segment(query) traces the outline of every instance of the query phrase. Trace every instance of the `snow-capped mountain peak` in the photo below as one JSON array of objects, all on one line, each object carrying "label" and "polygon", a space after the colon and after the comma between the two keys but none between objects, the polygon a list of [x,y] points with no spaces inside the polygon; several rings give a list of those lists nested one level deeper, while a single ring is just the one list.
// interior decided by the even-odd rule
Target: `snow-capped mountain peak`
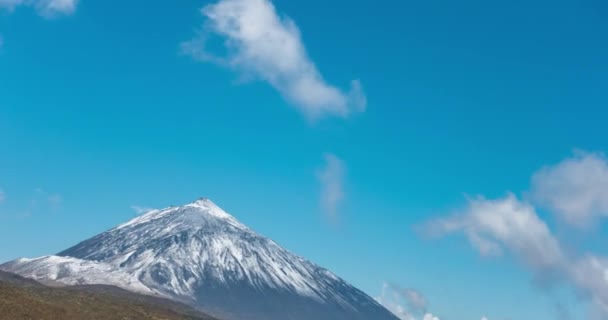
[{"label": "snow-capped mountain peak", "polygon": [[185,302],[224,319],[279,320],[320,319],[343,320],[371,319],[378,320],[397,319],[373,299],[330,272],[284,249],[273,241],[254,232],[208,199],[202,198],[184,206],[153,210],[59,253],[57,257],[46,257],[36,260],[19,260],[3,265],[3,269],[41,280],[48,279],[68,284],[81,283],[115,284],[130,290],[158,295]]},{"label": "snow-capped mountain peak", "polygon": [[153,209],[123,224],[119,225],[116,229],[120,229],[148,223],[152,221],[165,222],[181,220],[182,223],[186,223],[187,227],[193,228],[205,226],[205,221],[220,219],[236,227],[246,229],[248,228],[239,222],[236,218],[226,212],[208,198],[199,198],[198,200],[180,207],[173,206],[163,209]]},{"label": "snow-capped mountain peak", "polygon": [[191,207],[198,208],[202,210],[208,214],[215,216],[222,219],[236,220],[234,217],[226,212],[209,199],[203,197],[189,204],[185,205],[185,207]]}]

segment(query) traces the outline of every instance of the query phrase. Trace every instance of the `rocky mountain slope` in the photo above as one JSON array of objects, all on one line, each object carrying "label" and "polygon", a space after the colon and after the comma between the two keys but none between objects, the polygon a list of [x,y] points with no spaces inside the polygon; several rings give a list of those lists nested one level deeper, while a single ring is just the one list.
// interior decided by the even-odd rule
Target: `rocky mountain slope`
[{"label": "rocky mountain slope", "polygon": [[327,270],[287,251],[273,241],[254,232],[206,198],[183,206],[152,211],[87,240],[54,256],[31,259],[21,259],[4,264],[0,268],[42,281],[56,281],[70,285],[83,284],[97,284],[114,285],[132,291],[165,297],[186,303],[223,319],[272,320],[393,320],[397,318],[370,297]]}]

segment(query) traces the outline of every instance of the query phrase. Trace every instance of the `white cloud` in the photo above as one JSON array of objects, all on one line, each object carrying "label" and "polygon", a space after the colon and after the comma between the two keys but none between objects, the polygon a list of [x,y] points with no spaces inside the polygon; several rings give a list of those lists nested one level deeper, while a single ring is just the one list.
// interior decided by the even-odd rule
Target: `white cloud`
[{"label": "white cloud", "polygon": [[[486,245],[501,251],[506,250],[515,257],[534,274],[537,279],[545,280],[555,284],[565,284],[570,286],[582,297],[590,301],[603,320],[608,316],[608,258],[591,254],[581,255],[572,254],[567,256],[562,245],[550,230],[546,223],[539,218],[535,210],[531,205],[521,202],[514,195],[510,194],[504,198],[496,200],[488,200],[481,198],[470,200],[467,208],[462,214],[434,220],[427,225],[427,231],[434,235],[440,236],[458,232],[462,233],[467,236],[472,246],[484,256]],[[478,241],[482,242],[485,246],[479,246]]]},{"label": "white cloud", "polygon": [[333,154],[328,153],[324,155],[325,164],[323,168],[316,174],[321,186],[321,197],[320,201],[323,209],[330,219],[335,223],[338,218],[338,208],[345,196],[343,184],[344,184],[345,168],[343,161]]},{"label": "white cloud", "polygon": [[381,296],[376,298],[377,301],[401,320],[439,320],[439,318],[427,312],[427,301],[423,294],[414,289],[408,288],[402,288],[388,283],[384,283],[381,292]]},{"label": "white cloud", "polygon": [[30,6],[35,8],[39,15],[48,18],[50,18],[62,15],[68,15],[74,13],[76,9],[79,0],[0,0],[0,9],[4,9],[11,12],[19,6]]},{"label": "white cloud", "polygon": [[68,15],[74,13],[78,4],[78,0],[35,0],[35,6],[39,14],[45,17],[54,17],[60,15]]},{"label": "white cloud", "polygon": [[401,320],[415,320],[412,314],[408,311],[402,298],[394,289],[392,286],[387,283],[384,283],[381,292],[381,296],[376,298],[379,303]]},{"label": "white cloud", "polygon": [[401,294],[407,302],[410,309],[415,312],[419,312],[423,311],[427,309],[427,303],[426,299],[422,293],[414,289],[408,288],[399,289]]},{"label": "white cloud", "polygon": [[439,320],[439,318],[438,317],[433,315],[429,313],[428,313],[424,315],[423,320]]},{"label": "white cloud", "polygon": [[532,179],[532,190],[533,198],[541,205],[551,210],[558,215],[566,222],[574,226],[581,227],[587,226],[599,217],[608,216],[608,161],[603,155],[595,153],[585,153],[579,152],[575,157],[567,159],[556,165],[546,167],[535,173]]},{"label": "white cloud", "polygon": [[604,316],[603,319],[608,318],[608,258],[591,255],[587,255],[573,263],[569,269],[569,275],[574,285],[581,295],[591,300],[595,306],[597,312]]},{"label": "white cloud", "polygon": [[515,254],[524,264],[543,274],[561,265],[564,261],[564,257],[558,242],[553,236],[547,226],[537,215],[535,210],[531,205],[521,202],[512,194],[508,194],[504,199],[490,200],[483,198],[470,199],[467,207],[463,213],[450,217],[438,219],[430,222],[427,227],[429,232],[436,235],[442,235],[455,232],[461,232],[465,234],[473,247],[483,255],[497,255],[502,253],[504,248]]},{"label": "white cloud", "polygon": [[[282,96],[309,117],[313,119],[330,114],[344,117],[354,112],[359,112],[365,109],[367,101],[359,80],[352,81],[350,92],[346,93],[326,82],[313,62],[308,56],[298,28],[292,19],[278,14],[273,4],[268,0],[222,0],[202,8],[202,14],[206,17],[207,25],[203,32],[196,38],[182,44],[182,51],[198,60],[217,63],[232,69],[246,76],[260,79],[267,82],[280,92]],[[207,49],[208,37],[218,36],[224,39],[226,55],[215,55]]]}]

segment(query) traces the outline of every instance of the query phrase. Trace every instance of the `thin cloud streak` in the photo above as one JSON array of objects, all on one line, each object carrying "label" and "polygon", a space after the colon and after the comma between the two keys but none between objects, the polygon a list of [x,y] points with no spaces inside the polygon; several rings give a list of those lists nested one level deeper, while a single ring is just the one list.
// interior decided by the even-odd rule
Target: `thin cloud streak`
[{"label": "thin cloud streak", "polygon": [[156,210],[152,208],[142,207],[137,205],[133,205],[130,207],[137,215],[141,215],[151,211]]},{"label": "thin cloud streak", "polygon": [[324,155],[325,164],[323,168],[317,172],[317,176],[321,189],[320,202],[323,210],[332,222],[337,222],[339,219],[339,207],[345,196],[344,188],[345,168],[344,162],[334,154],[328,153]]},{"label": "thin cloud streak", "polygon": [[60,16],[73,14],[76,10],[79,0],[0,0],[0,8],[11,12],[20,6],[27,6],[35,8],[35,9],[40,16],[47,18],[52,18]]},{"label": "thin cloud streak", "polygon": [[414,289],[408,288],[404,288],[385,282],[382,288],[381,295],[375,299],[377,301],[401,320],[439,320],[439,318],[428,312],[427,307],[428,307],[426,299],[422,293]]}]

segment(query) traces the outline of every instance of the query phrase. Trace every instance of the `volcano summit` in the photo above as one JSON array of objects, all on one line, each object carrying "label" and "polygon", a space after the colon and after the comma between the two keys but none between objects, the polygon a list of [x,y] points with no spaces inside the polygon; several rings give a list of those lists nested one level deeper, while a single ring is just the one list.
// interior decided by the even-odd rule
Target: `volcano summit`
[{"label": "volcano summit", "polygon": [[97,284],[114,285],[130,291],[163,297],[183,302],[222,319],[233,320],[371,320],[396,320],[397,318],[373,299],[329,271],[286,250],[273,241],[254,232],[208,199],[201,199],[183,206],[150,211],[145,214],[89,239],[56,255],[32,259],[20,259],[1,265],[0,269],[43,282],[57,282],[68,285]]}]

